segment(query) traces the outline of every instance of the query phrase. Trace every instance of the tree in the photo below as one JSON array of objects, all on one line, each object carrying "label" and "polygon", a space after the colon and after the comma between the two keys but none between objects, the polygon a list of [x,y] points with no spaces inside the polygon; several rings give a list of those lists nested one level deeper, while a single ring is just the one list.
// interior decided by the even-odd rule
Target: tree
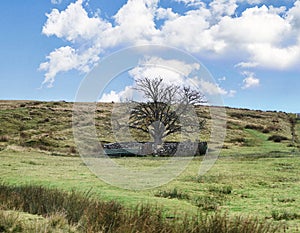
[{"label": "tree", "polygon": [[[181,87],[176,85],[164,83],[162,78],[157,78],[153,79],[147,78],[143,78],[136,81],[136,90],[142,93],[146,101],[137,103],[134,106],[131,110],[129,125],[130,128],[136,129],[150,134],[154,141],[155,149],[154,153],[156,154],[157,146],[162,144],[164,138],[171,134],[177,133],[181,131],[182,120],[184,119],[188,121],[190,108],[194,105],[200,104],[206,102],[203,95],[199,91],[195,90],[190,87]],[[202,128],[204,124],[204,121],[194,121],[190,120],[189,125],[192,129],[193,127]]]}]

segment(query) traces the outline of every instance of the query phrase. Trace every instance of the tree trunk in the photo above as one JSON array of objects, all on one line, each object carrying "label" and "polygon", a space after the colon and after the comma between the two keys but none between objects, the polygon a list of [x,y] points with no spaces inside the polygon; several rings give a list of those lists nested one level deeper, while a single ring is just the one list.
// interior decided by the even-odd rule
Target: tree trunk
[{"label": "tree trunk", "polygon": [[154,135],[154,146],[153,151],[154,155],[158,155],[158,146],[162,145],[162,137],[161,139],[160,135]]}]

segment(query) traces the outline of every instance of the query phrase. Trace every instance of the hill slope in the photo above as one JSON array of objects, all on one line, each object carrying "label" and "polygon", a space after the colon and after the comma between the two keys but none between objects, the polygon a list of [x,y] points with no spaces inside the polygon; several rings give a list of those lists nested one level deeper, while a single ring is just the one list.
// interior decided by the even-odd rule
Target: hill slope
[{"label": "hill slope", "polygon": [[[73,139],[72,124],[72,113],[73,103],[61,102],[18,101],[0,101],[0,150],[10,149],[17,150],[40,150],[57,155],[68,155],[73,156],[77,155],[76,146]],[[282,112],[241,109],[230,108],[226,107],[227,119],[227,133],[222,152],[224,154],[237,154],[283,152],[290,152],[298,150],[299,144],[297,137],[300,133],[300,121],[296,122],[296,139],[294,145],[292,142],[292,136],[290,118],[295,115]],[[114,137],[111,128],[111,112],[114,104],[104,103],[98,103],[95,115],[97,132],[100,141],[107,142],[114,142]],[[205,119],[207,123],[199,136],[199,140],[208,140],[210,131],[210,113],[208,107],[200,106],[195,109],[199,117]],[[135,136],[136,140],[149,140],[149,136],[138,132],[132,132]],[[169,137],[168,140],[176,140],[176,137]]]}]

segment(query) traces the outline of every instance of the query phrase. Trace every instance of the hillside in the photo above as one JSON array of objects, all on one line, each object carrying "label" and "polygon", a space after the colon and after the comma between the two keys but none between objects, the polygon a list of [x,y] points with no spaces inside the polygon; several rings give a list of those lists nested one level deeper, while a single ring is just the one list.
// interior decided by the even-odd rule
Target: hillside
[{"label": "hillside", "polygon": [[[72,124],[72,113],[73,103],[63,102],[15,101],[0,101],[0,150],[40,150],[54,155],[77,156],[76,146],[73,139]],[[297,137],[300,133],[300,121],[296,122],[296,139],[293,146],[290,117],[295,115],[282,112],[241,109],[230,108],[226,107],[227,119],[227,134],[223,148],[222,154],[241,154],[290,152],[298,150],[299,144]],[[104,103],[98,103],[95,115],[97,132],[100,141],[107,142],[114,142],[114,137],[110,126],[111,124],[110,116],[114,104]],[[199,139],[203,141],[208,140],[210,131],[210,115],[208,107],[199,106],[196,110],[199,117],[205,119],[207,123],[205,127],[201,132]],[[132,132],[137,140],[149,140],[148,136],[137,132]],[[168,140],[176,140],[176,137],[169,137]]]},{"label": "hillside", "polygon": [[[133,211],[144,205],[158,208],[165,218],[155,215],[169,224],[171,220],[182,222],[181,218],[185,216],[215,216],[225,213],[221,226],[228,226],[232,223],[242,226],[256,226],[251,219],[269,225],[283,227],[285,232],[298,232],[300,224],[300,178],[299,142],[296,137],[293,146],[290,119],[292,115],[283,112],[259,111],[243,109],[226,108],[227,116],[227,134],[221,155],[208,172],[202,175],[198,174],[204,157],[195,157],[182,172],[167,183],[151,189],[139,190],[125,189],[118,187],[93,173],[78,155],[73,138],[72,126],[73,104],[65,102],[10,101],[0,101],[0,153],[1,159],[0,180],[2,184],[2,210],[0,207],[0,216],[13,218],[11,223],[17,226],[24,222],[23,229],[40,229],[36,227],[56,227],[62,232],[70,232],[68,223],[69,213],[78,213],[68,207],[77,207],[71,204],[62,210],[63,215],[52,218],[52,211],[38,215],[34,208],[22,209],[18,206],[12,206],[11,203],[20,203],[8,198],[20,197],[9,194],[6,190],[26,190],[23,200],[28,202],[23,207],[35,205],[39,199],[44,207],[44,198],[51,200],[53,190],[60,190],[63,194],[68,193],[77,200],[74,190],[81,195],[105,201],[115,201],[121,204],[122,208]],[[153,171],[167,162],[170,158],[160,157],[120,157],[111,160],[130,171]],[[112,104],[99,103],[95,115],[97,131],[100,140],[104,142],[114,142],[114,136],[110,127]],[[211,121],[208,107],[196,108],[197,115],[208,122],[198,137],[202,140],[208,140]],[[133,131],[132,133],[136,139],[147,140],[147,136]],[[295,127],[296,136],[300,137],[300,122],[297,120]],[[283,232],[283,231],[259,230],[255,231],[251,228],[249,232]],[[29,197],[28,190],[38,190],[38,193],[33,193],[33,197]],[[90,222],[92,228],[100,225],[94,220]],[[119,178],[128,182],[126,174],[122,174]],[[61,218],[62,225],[51,224]],[[233,219],[244,219],[241,225]],[[0,227],[11,226],[0,222]],[[101,216],[98,211],[95,215],[92,210],[92,216]],[[88,214],[84,214],[82,218],[87,220]],[[176,140],[175,135],[167,140]],[[41,188],[46,188],[45,192],[40,193]],[[115,214],[108,219],[116,219]],[[31,221],[22,221],[30,217]],[[58,199],[55,193],[55,204]],[[213,222],[212,227],[216,224],[213,217]],[[6,206],[4,200],[10,205]],[[126,225],[134,226],[130,223]],[[229,225],[224,220],[228,221]]]}]

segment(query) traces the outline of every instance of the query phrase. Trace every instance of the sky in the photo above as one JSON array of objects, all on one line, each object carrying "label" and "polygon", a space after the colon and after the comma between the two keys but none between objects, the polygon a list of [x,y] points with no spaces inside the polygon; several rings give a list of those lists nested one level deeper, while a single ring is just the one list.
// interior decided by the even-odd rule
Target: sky
[{"label": "sky", "polygon": [[[0,3],[0,99],[67,101],[74,101],[80,84],[93,68],[111,55],[127,47],[143,45],[155,45],[168,46],[182,51],[196,58],[212,74],[214,82],[199,81],[199,88],[205,93],[213,93],[221,96],[225,106],[255,109],[294,112],[300,112],[299,104],[300,70],[300,1],[280,0],[273,1],[263,0],[115,0],[29,0],[25,1],[11,0]],[[177,77],[180,83],[193,79],[193,72],[200,67],[171,58],[145,57],[131,70],[119,76],[117,81],[111,83],[101,100],[118,100],[132,85],[129,80],[135,80],[140,77],[151,74],[165,75],[169,81]],[[184,71],[182,76],[168,70],[159,70],[158,65],[181,67]],[[153,67],[146,67],[144,62],[152,62]]]}]

